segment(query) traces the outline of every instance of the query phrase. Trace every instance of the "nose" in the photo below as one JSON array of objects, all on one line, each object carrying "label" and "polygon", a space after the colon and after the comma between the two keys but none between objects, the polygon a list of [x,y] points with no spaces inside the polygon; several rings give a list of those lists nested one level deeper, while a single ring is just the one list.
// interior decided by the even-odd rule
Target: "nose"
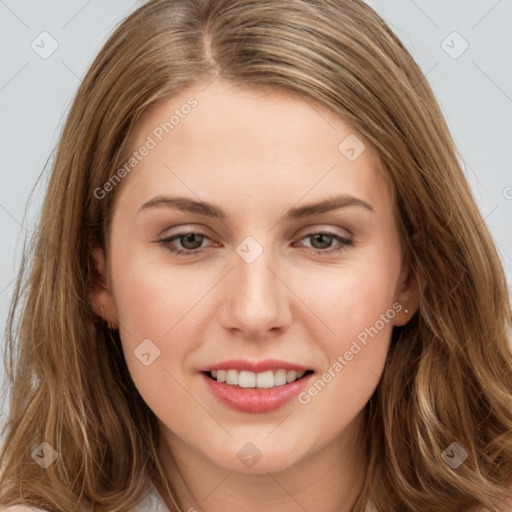
[{"label": "nose", "polygon": [[250,263],[246,261],[236,253],[233,255],[234,267],[225,278],[225,283],[222,290],[223,298],[218,311],[218,319],[222,326],[226,329],[244,334],[247,338],[256,340],[271,336],[283,330],[291,322],[291,313],[288,302],[290,297],[289,289],[280,275],[279,266],[275,259],[271,257],[271,251],[264,250],[262,254],[254,261]]}]

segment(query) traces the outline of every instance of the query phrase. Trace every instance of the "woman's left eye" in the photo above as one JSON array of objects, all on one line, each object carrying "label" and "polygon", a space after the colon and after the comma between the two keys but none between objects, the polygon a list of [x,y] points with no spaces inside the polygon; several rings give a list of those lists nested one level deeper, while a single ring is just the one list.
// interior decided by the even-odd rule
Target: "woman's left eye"
[{"label": "woman's left eye", "polygon": [[[204,241],[210,238],[200,232],[181,232],[161,240],[158,242],[171,252],[177,255],[185,255],[187,256],[197,254],[205,248],[202,245]],[[320,255],[326,255],[344,250],[346,246],[352,245],[353,241],[333,233],[325,232],[310,233],[299,240],[311,239],[310,252]],[[338,247],[332,248],[333,242],[338,242]],[[180,246],[175,247],[178,241]]]},{"label": "woman's left eye", "polygon": [[[346,247],[353,244],[353,240],[345,238],[333,233],[325,232],[320,232],[307,235],[300,240],[311,239],[311,252],[318,255],[327,255],[343,251]],[[335,241],[338,242],[338,246],[333,249],[331,244]]]}]

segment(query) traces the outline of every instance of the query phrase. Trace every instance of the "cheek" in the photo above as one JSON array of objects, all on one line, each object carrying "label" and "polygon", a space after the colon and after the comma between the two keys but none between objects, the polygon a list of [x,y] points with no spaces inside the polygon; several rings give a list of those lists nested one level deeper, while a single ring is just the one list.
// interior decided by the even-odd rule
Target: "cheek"
[{"label": "cheek", "polygon": [[[309,386],[298,397],[300,406],[309,418],[328,418],[321,426],[323,439],[332,439],[358,415],[375,391],[380,380],[388,352],[395,311],[392,307],[393,299],[393,288],[386,278],[377,279],[379,275],[366,273],[360,275],[353,273],[343,279],[343,286],[331,291],[330,295],[317,298],[316,307],[322,319],[335,333],[321,329],[312,334],[322,346],[324,357],[324,364]],[[329,286],[334,287],[334,282]]]},{"label": "cheek", "polygon": [[386,361],[394,319],[398,309],[395,303],[395,289],[400,270],[400,251],[388,247],[384,249],[375,245],[343,266],[336,269],[331,269],[325,279],[308,279],[304,282],[302,293],[306,293],[308,307],[316,313],[322,322],[314,322],[319,326],[312,335],[322,347],[325,356],[323,369],[311,386],[302,396],[300,402],[319,415],[330,404],[340,404],[339,408],[331,408],[333,436],[338,426],[356,415],[370,398],[378,384]]},{"label": "cheek", "polygon": [[174,324],[187,313],[188,299],[199,295],[198,291],[178,273],[164,272],[156,272],[155,269],[150,270],[141,265],[140,267],[133,266],[127,267],[123,273],[119,273],[115,287],[116,299],[120,323],[127,331],[140,336],[148,336],[152,335],[158,338],[164,337],[172,329]]},{"label": "cheek", "polygon": [[112,254],[112,271],[115,299],[120,325],[127,331],[132,342],[146,337],[158,339],[163,341],[171,338],[173,333],[192,308],[201,301],[208,286],[207,277],[198,278],[197,273],[192,267],[180,266],[172,267],[166,264],[164,248],[142,247],[136,244],[123,246],[120,239],[116,254]]},{"label": "cheek", "polygon": [[[169,396],[177,410],[184,410],[184,404],[190,404],[190,396],[182,386],[182,366],[201,338],[196,330],[200,327],[199,316],[206,314],[205,309],[206,303],[200,300],[206,292],[199,279],[194,280],[190,274],[163,266],[155,262],[150,263],[142,257],[138,258],[134,249],[131,259],[125,258],[113,277],[123,351],[130,374],[140,394],[151,409],[161,418],[169,408]],[[183,419],[187,416],[184,412]]]},{"label": "cheek", "polygon": [[[329,329],[328,331],[335,347],[356,337],[359,333],[372,326],[384,315],[394,317],[394,312],[390,310],[395,299],[395,288],[400,269],[399,253],[390,253],[384,258],[378,255],[378,251],[368,251],[368,255],[359,257],[338,268],[331,268],[322,278],[319,274],[303,278],[302,293],[308,305]],[[383,329],[389,335],[391,329]]]},{"label": "cheek", "polygon": [[[183,334],[180,330],[186,324],[190,308],[202,297],[197,285],[181,273],[163,266],[162,262],[152,261],[143,250],[119,240],[113,240],[112,263],[111,269],[113,292],[117,310],[121,339],[126,361],[133,379],[143,396],[155,389],[164,389],[169,387],[169,376],[164,370],[174,371],[169,362],[183,360],[186,352],[192,349],[186,342],[180,342]],[[174,357],[170,358],[170,352]]]}]

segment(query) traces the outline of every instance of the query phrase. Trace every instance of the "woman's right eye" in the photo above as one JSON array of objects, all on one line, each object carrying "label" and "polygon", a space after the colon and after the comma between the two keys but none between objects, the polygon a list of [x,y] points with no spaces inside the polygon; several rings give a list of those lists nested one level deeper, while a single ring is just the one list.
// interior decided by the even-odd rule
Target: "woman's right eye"
[{"label": "woman's right eye", "polygon": [[[160,244],[172,253],[180,255],[195,255],[202,251],[204,247],[201,247],[203,241],[208,238],[205,234],[197,232],[181,232],[165,238],[158,241]],[[179,242],[180,246],[176,247],[176,242]]]}]

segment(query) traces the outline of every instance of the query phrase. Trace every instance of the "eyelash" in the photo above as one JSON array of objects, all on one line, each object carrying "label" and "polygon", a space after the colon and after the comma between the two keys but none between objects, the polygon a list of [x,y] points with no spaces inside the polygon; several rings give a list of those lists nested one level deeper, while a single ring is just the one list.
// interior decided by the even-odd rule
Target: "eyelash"
[{"label": "eyelash", "polygon": [[[205,240],[210,238],[202,232],[180,232],[164,239],[158,240],[159,244],[175,255],[192,256],[201,253],[204,248],[186,250],[178,249],[170,245],[172,241],[191,234],[203,236]],[[316,256],[328,256],[334,253],[339,253],[345,250],[347,246],[353,245],[353,240],[342,237],[334,233],[323,231],[310,233],[301,238],[301,240],[317,235],[325,235],[334,239],[342,244],[337,249],[325,250],[313,249],[309,248],[308,252]]]}]

